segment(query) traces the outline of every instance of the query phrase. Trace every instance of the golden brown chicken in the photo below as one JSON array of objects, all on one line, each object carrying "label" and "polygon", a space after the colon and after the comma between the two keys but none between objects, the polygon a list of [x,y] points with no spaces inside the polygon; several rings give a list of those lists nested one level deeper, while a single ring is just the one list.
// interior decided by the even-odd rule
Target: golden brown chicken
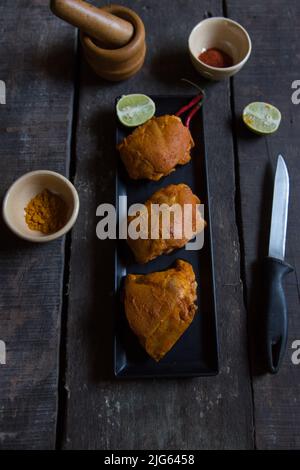
[{"label": "golden brown chicken", "polygon": [[132,330],[138,337],[140,342],[150,356],[157,361],[158,361],[171,349],[191,323],[194,317],[197,307],[195,303],[197,297],[196,293],[197,285],[194,272],[192,267],[188,262],[181,260],[177,260],[175,267],[161,272],[156,272],[145,275],[127,275],[125,282],[125,293],[124,297],[126,317]]},{"label": "golden brown chicken", "polygon": [[175,116],[166,115],[159,117],[155,117],[136,129],[126,138],[117,147],[120,152],[121,158],[125,166],[130,177],[134,179],[143,179],[158,180],[172,172],[177,164],[183,165],[190,161],[190,151],[194,144],[189,129],[183,125],[181,119]]},{"label": "golden brown chicken", "polygon": [[[196,205],[201,203],[199,199],[192,191],[189,186],[182,184],[170,185],[155,192],[150,199],[145,202],[145,210],[143,214],[138,214],[135,216],[128,217],[128,236],[127,241],[138,263],[146,263],[160,255],[169,253],[174,250],[182,247],[198,233],[204,229],[205,223]],[[145,233],[140,229],[140,234],[144,237],[135,239],[130,238],[131,231],[130,228],[131,224],[141,219],[145,220]],[[176,204],[182,213],[176,216]],[[169,231],[164,228],[170,228],[169,233],[169,238],[165,238]],[[158,212],[157,205],[160,205],[160,215]],[[184,219],[187,221],[184,226]]]}]

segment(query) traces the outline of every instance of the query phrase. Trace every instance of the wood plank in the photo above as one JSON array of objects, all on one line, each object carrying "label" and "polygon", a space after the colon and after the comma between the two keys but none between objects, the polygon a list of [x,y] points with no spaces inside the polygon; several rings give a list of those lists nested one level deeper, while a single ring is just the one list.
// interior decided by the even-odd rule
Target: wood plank
[{"label": "wood plank", "polygon": [[75,183],[80,193],[81,209],[78,223],[73,233],[68,321],[66,389],[68,393],[66,427],[63,447],[69,449],[144,449],[253,448],[251,389],[248,367],[246,328],[246,316],[243,304],[238,236],[235,223],[235,186],[233,144],[228,125],[231,116],[228,83],[222,82],[211,87],[205,112],[211,193],[211,207],[213,224],[220,344],[221,371],[218,377],[206,379],[120,382],[110,379],[112,331],[114,246],[112,242],[100,242],[96,237],[96,207],[103,202],[114,202],[115,160],[114,98],[120,94],[133,92],[183,94],[188,90],[179,81],[184,76],[199,82],[199,77],[194,73],[187,54],[187,36],[192,27],[209,12],[214,15],[222,15],[222,1],[206,0],[201,2],[164,0],[163,10],[160,1],[142,2],[135,0],[126,0],[125,4],[138,12],[146,23],[148,51],[145,67],[137,76],[127,82],[113,85],[97,78],[84,63],[82,72],[77,137],[77,159]]},{"label": "wood plank", "polygon": [[[0,339],[7,344],[7,364],[0,366],[0,448],[5,449],[51,449],[55,447],[57,407],[58,365],[64,260],[64,239],[47,244],[36,245],[20,241],[11,234],[1,220],[0,241],[0,308],[1,312]],[[1,180],[0,185],[1,197],[12,182],[25,172],[37,169],[49,169],[68,174],[70,147],[69,143],[73,101],[73,50],[75,42],[75,31],[58,20],[50,13],[47,2],[18,0],[14,1],[2,0],[0,7],[0,46],[2,53],[0,65],[0,78],[5,81],[7,90],[6,105],[0,105],[0,168]]]},{"label": "wood plank", "polygon": [[[299,186],[300,163],[298,148],[300,117],[299,108],[291,102],[291,85],[294,79],[299,79],[300,58],[297,48],[300,26],[299,22],[300,6],[298,1],[283,2],[279,0],[264,2],[258,0],[243,4],[237,0],[228,0],[228,14],[246,27],[253,39],[253,53],[250,62],[234,80],[234,91],[236,122],[238,133],[238,161],[240,178],[242,225],[245,255],[245,265],[250,319],[254,317],[257,305],[258,279],[253,274],[253,264],[259,256],[266,255],[267,251],[270,200],[270,193],[268,189],[269,169],[274,170],[278,154],[282,153],[288,165],[291,188],[286,259],[295,267],[295,272],[286,279],[286,290],[289,313],[289,331],[288,348],[283,365],[277,376],[264,375],[258,374],[257,359],[253,363],[255,376],[254,381],[254,392],[256,435],[256,444],[259,449],[297,449],[300,445],[300,409],[299,405],[300,387],[300,366],[293,365],[291,361],[292,350],[291,346],[293,341],[300,338],[299,301],[299,277],[300,273],[299,230],[300,193]],[[250,102],[260,100],[273,103],[281,110],[283,119],[280,129],[275,135],[268,137],[257,137],[251,134],[239,124],[243,107]]]}]

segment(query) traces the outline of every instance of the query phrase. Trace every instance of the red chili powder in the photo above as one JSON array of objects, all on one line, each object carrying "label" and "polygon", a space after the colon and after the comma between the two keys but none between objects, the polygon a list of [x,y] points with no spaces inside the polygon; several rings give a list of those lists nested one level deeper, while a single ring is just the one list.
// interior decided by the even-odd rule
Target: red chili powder
[{"label": "red chili powder", "polygon": [[206,64],[213,67],[223,68],[230,67],[233,65],[233,60],[230,55],[229,55],[221,50],[216,48],[210,48],[203,52],[199,55],[199,59]]}]

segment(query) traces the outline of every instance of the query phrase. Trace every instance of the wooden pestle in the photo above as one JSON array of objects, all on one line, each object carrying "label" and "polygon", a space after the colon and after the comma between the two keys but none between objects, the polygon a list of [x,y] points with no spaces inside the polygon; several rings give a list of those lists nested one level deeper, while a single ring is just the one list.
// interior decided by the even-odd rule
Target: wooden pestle
[{"label": "wooden pestle", "polygon": [[50,8],[54,14],[69,23],[77,27],[108,48],[118,48],[123,46],[129,42],[134,33],[134,28],[131,23],[106,11],[96,7],[82,0],[51,0]]}]

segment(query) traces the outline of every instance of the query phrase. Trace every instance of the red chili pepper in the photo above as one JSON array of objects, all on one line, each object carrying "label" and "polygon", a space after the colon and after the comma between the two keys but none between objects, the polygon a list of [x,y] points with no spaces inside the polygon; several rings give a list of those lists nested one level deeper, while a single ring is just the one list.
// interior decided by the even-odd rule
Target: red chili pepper
[{"label": "red chili pepper", "polygon": [[201,104],[197,104],[190,112],[186,119],[185,124],[186,127],[189,128],[191,120],[194,116],[200,109],[201,108]]},{"label": "red chili pepper", "polygon": [[199,102],[203,97],[203,96],[201,93],[194,98],[186,105],[181,108],[180,109],[175,115],[179,117],[180,116],[188,110]]},{"label": "red chili pepper", "polygon": [[176,114],[177,117],[179,117],[187,111],[190,110],[185,122],[185,126],[189,128],[189,127],[191,120],[194,116],[199,110],[202,106],[205,98],[205,93],[202,89],[201,92],[195,97],[186,105],[181,108]]}]

